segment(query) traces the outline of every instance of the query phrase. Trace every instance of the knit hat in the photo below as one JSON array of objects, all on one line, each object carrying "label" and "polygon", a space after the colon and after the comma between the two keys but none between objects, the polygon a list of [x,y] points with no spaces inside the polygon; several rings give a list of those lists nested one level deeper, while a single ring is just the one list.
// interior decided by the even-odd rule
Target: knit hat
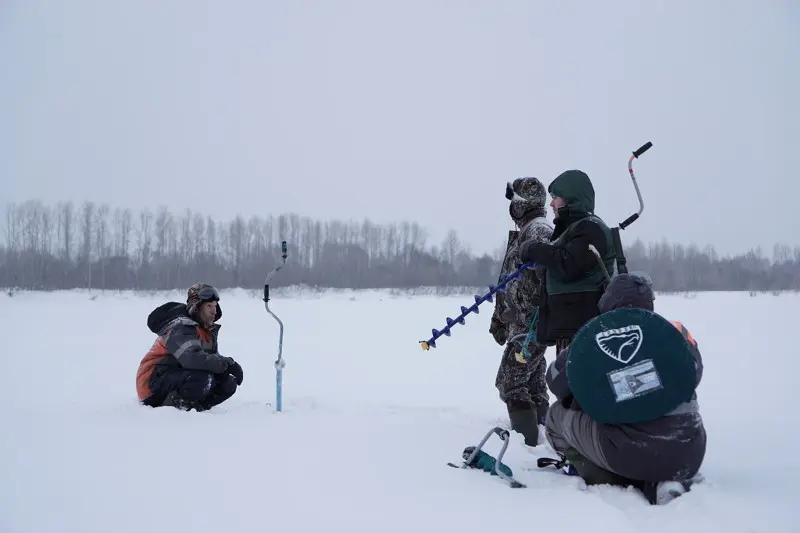
[{"label": "knit hat", "polygon": [[613,278],[599,301],[598,306],[602,314],[615,309],[623,307],[639,308],[653,311],[655,297],[652,287],[652,282],[646,274],[619,274]]},{"label": "knit hat", "polygon": [[190,316],[196,312],[198,306],[204,302],[211,301],[219,301],[220,297],[217,289],[210,285],[202,283],[193,284],[188,290],[187,295],[187,311]]},{"label": "knit hat", "polygon": [[546,213],[545,205],[547,197],[547,192],[542,182],[538,179],[534,177],[521,177],[507,184],[506,189],[506,198],[511,201],[509,208],[509,214],[515,222],[519,223],[526,219],[530,219],[540,216],[544,216]]}]

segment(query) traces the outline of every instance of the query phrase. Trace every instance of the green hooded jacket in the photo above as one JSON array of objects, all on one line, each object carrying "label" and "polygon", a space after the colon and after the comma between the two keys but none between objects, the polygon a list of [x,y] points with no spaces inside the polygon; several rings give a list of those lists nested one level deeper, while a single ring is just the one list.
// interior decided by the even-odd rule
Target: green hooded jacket
[{"label": "green hooded jacket", "polygon": [[[577,226],[588,219],[597,224],[601,228],[606,239],[606,250],[602,260],[609,275],[613,276],[615,265],[616,254],[611,231],[601,218],[594,215],[595,201],[595,191],[589,178],[584,172],[577,170],[568,170],[557,176],[548,187],[548,191],[551,195],[561,197],[567,204],[559,209],[557,221],[557,238],[551,243],[557,246],[569,242],[575,234]],[[557,278],[548,270],[546,274],[546,286],[549,295],[577,292],[601,290],[607,280],[604,272],[599,263],[585,276],[577,280],[566,281]],[[558,235],[558,227],[567,224],[566,228]]]}]

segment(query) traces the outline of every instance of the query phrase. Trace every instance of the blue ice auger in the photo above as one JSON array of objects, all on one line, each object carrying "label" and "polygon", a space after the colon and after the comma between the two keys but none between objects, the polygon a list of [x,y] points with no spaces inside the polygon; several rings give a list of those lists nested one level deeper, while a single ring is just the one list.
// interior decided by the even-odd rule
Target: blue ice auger
[{"label": "blue ice auger", "polygon": [[462,306],[460,314],[454,319],[447,317],[446,320],[447,326],[440,331],[436,329],[432,329],[433,336],[426,341],[419,341],[423,350],[428,350],[436,347],[436,340],[443,335],[447,336],[451,336],[451,328],[456,324],[464,325],[466,316],[471,313],[479,314],[478,306],[482,303],[486,301],[492,302],[494,293],[505,292],[507,284],[511,281],[518,278],[523,274],[525,270],[535,268],[535,263],[525,263],[515,271],[506,276],[496,285],[489,285],[489,292],[482,296],[474,295],[475,303],[469,307]]},{"label": "blue ice auger", "polygon": [[264,295],[263,300],[265,304],[265,308],[270,315],[278,322],[280,328],[279,337],[278,357],[274,364],[276,371],[276,411],[279,412],[282,410],[282,371],[285,366],[285,362],[282,357],[283,334],[284,328],[282,321],[269,309],[269,282],[273,275],[276,273],[285,265],[287,257],[287,244],[284,240],[281,245],[282,256],[282,260],[266,277],[264,287]]}]

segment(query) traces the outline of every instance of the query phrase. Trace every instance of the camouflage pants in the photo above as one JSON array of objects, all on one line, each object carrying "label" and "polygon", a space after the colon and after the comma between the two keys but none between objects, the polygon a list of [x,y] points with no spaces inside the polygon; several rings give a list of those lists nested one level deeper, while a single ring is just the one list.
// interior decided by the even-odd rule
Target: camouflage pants
[{"label": "camouflage pants", "polygon": [[522,343],[524,337],[512,340],[517,335],[525,334],[526,330],[513,327],[509,334],[509,342],[506,344],[496,378],[495,385],[499,392],[500,399],[505,403],[526,404],[533,407],[550,405],[545,376],[547,364],[544,355],[547,347],[542,345],[534,344],[529,345],[529,351],[533,357],[528,362],[523,359],[518,360],[515,354],[522,352]]}]

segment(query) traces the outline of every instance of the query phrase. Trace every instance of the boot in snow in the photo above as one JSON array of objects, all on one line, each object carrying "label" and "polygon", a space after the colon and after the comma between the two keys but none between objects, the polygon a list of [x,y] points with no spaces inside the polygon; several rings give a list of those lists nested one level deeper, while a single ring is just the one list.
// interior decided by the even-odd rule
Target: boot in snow
[{"label": "boot in snow", "polygon": [[195,406],[195,402],[190,401],[183,398],[178,395],[177,391],[171,391],[165,398],[161,406],[168,406],[173,407],[180,410],[186,411],[190,411]]},{"label": "boot in snow", "polygon": [[689,491],[693,482],[692,480],[684,480],[682,481],[646,482],[645,481],[640,489],[650,504],[655,505],[664,505],[676,498]]},{"label": "boot in snow", "polygon": [[606,484],[625,487],[633,485],[634,486],[641,484],[598,466],[593,463],[581,455],[578,451],[573,448],[568,448],[565,453],[565,458],[578,474],[585,481],[587,485],[597,485]]},{"label": "boot in snow", "polygon": [[536,408],[538,420],[538,424],[544,426],[546,425],[546,419],[549,408],[549,404],[539,404]]},{"label": "boot in snow", "polygon": [[511,425],[511,429],[523,435],[525,444],[534,447],[538,445],[538,438],[539,434],[538,423],[538,417],[536,409],[529,406],[522,408],[513,404],[509,404],[508,408]]}]

